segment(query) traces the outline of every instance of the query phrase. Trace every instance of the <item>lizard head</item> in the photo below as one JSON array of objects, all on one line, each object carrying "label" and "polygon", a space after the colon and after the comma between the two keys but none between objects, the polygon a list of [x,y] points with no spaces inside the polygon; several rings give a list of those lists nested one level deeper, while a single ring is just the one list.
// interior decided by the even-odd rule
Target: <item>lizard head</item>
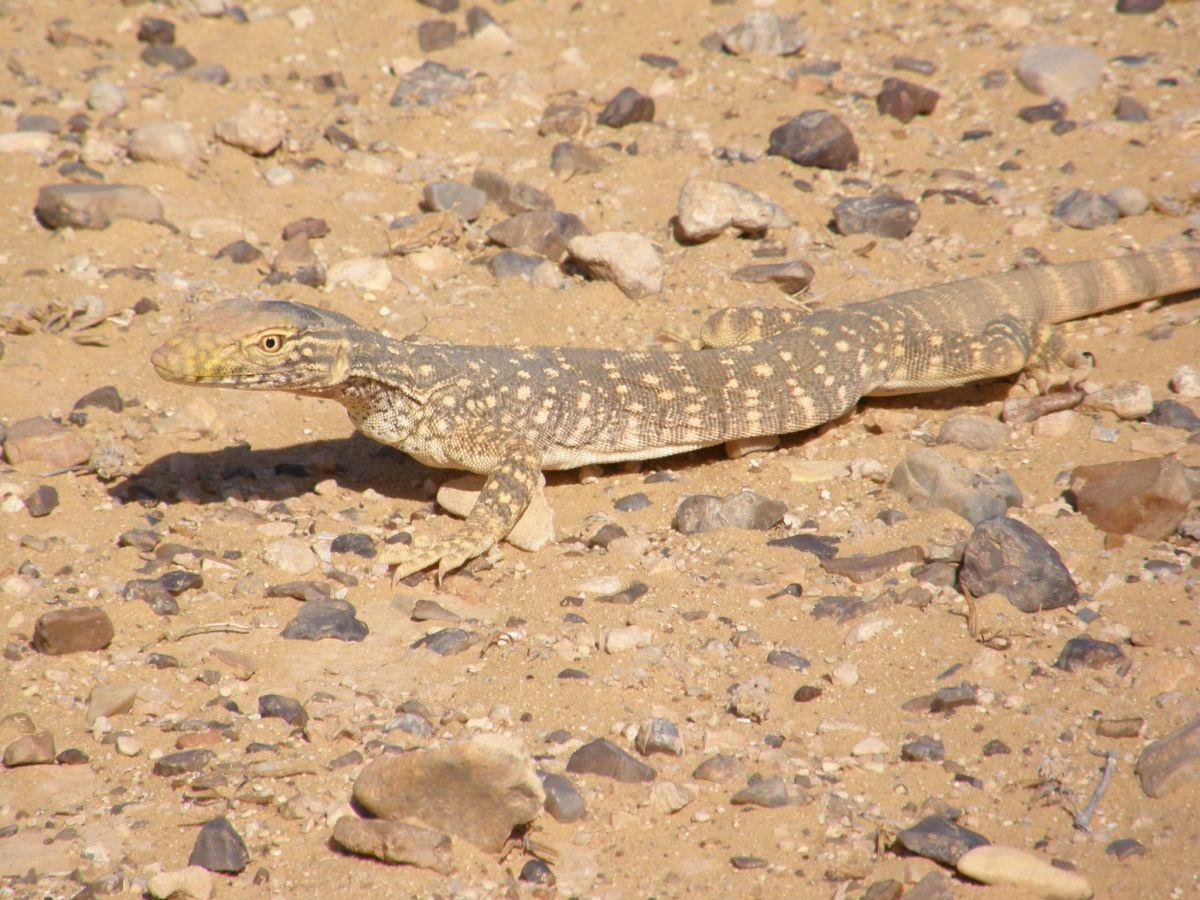
[{"label": "lizard head", "polygon": [[160,377],[176,383],[268,390],[319,391],[338,385],[347,377],[354,333],[362,329],[347,316],[288,301],[252,301],[237,298],[217,305],[155,350],[150,359]]}]

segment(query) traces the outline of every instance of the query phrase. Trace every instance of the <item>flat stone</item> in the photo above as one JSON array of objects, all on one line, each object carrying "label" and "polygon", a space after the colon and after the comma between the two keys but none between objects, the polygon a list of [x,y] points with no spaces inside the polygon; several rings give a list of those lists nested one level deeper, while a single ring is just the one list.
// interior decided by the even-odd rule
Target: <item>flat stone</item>
[{"label": "flat stone", "polygon": [[363,856],[369,856],[387,863],[411,865],[430,870],[448,876],[452,870],[452,842],[450,837],[440,831],[403,822],[365,820],[352,815],[344,815],[336,821],[332,834],[333,841],[348,851]]},{"label": "flat stone", "polygon": [[25,463],[39,464],[57,469],[70,468],[85,463],[90,458],[92,449],[89,443],[75,430],[43,417],[37,417],[17,421],[8,427],[4,435],[4,451],[8,462],[17,465]]},{"label": "flat stone", "polygon": [[677,507],[672,520],[672,528],[683,534],[697,534],[724,527],[731,527],[752,530],[768,530],[780,522],[787,513],[787,503],[758,495],[751,491],[745,490],[719,498],[709,495],[692,495],[684,498]]},{"label": "flat stone", "polygon": [[224,143],[237,148],[253,156],[263,157],[271,155],[282,143],[285,136],[282,116],[279,111],[256,99],[232,115],[218,122],[214,129],[215,136]]},{"label": "flat stone", "polygon": [[602,738],[597,738],[583,745],[573,752],[566,765],[566,771],[576,774],[591,774],[606,777],[624,783],[642,783],[654,781],[657,776],[657,772],[607,740]]},{"label": "flat stone", "polygon": [[725,31],[722,37],[722,45],[725,51],[734,55],[789,56],[798,53],[807,42],[800,32],[798,17],[794,16],[784,18],[770,11],[761,10],[749,13],[742,20]]},{"label": "flat stone", "polygon": [[45,228],[55,229],[69,227],[84,229],[105,229],[115,220],[124,218],[153,223],[162,221],[163,206],[149,190],[138,186],[121,184],[53,184],[40,188],[34,212],[40,222]]},{"label": "flat stone", "polygon": [[840,539],[834,536],[826,536],[810,534],[797,534],[781,538],[769,540],[766,545],[773,547],[785,548],[809,553],[820,559],[832,558],[837,555]]},{"label": "flat stone", "polygon": [[195,866],[214,872],[237,874],[241,872],[248,866],[250,859],[248,851],[242,838],[224,816],[208,821],[200,830],[188,860],[188,866]]},{"label": "flat stone", "polygon": [[457,27],[452,21],[441,19],[423,21],[419,24],[417,30],[418,45],[422,53],[434,52],[453,46],[457,37]]},{"label": "flat stone", "polygon": [[926,116],[934,113],[940,95],[936,90],[898,78],[890,77],[885,79],[876,100],[877,108],[880,114],[889,115],[906,124],[919,115]]},{"label": "flat stone", "polygon": [[269,544],[263,551],[262,555],[264,562],[291,575],[305,575],[317,566],[317,559],[306,541],[293,537],[283,537]]},{"label": "flat stone", "polygon": [[107,614],[98,607],[75,607],[45,613],[38,618],[35,624],[32,645],[37,652],[53,656],[105,649],[114,638],[113,625]]},{"label": "flat stone", "polygon": [[419,639],[411,645],[411,649],[425,649],[441,656],[455,655],[465,651],[479,642],[482,636],[475,632],[461,628],[446,628],[434,632]]},{"label": "flat stone", "polygon": [[405,108],[435,106],[455,97],[471,93],[474,88],[473,82],[466,76],[465,70],[452,69],[440,63],[428,60],[404,75],[398,83],[389,101],[391,106]]},{"label": "flat stone", "polygon": [[287,623],[281,632],[283,638],[291,640],[313,640],[332,639],[357,642],[365,639],[369,632],[368,626],[356,617],[356,608],[347,601],[330,598],[315,598],[305,602],[292,620]]},{"label": "flat stone", "polygon": [[790,651],[782,650],[773,650],[767,656],[766,663],[770,666],[791,671],[805,671],[811,666],[810,661],[804,657]]},{"label": "flat stone", "polygon": [[194,748],[166,754],[158,759],[153,765],[153,774],[164,777],[172,777],[188,773],[199,772],[211,765],[216,759],[216,754],[211,750],[204,748]]},{"label": "flat stone", "polygon": [[1164,797],[1185,785],[1200,780],[1200,716],[1174,732],[1147,745],[1140,755],[1135,769],[1145,795],[1152,798]]},{"label": "flat stone", "polygon": [[958,860],[969,851],[977,847],[991,845],[983,835],[958,825],[951,820],[941,816],[929,816],[912,827],[899,831],[896,842],[911,852],[950,867],[955,866]]},{"label": "flat stone", "polygon": [[1119,666],[1129,660],[1119,646],[1110,642],[1102,641],[1086,636],[1068,639],[1053,666],[1068,672],[1074,672],[1084,669],[1099,669],[1111,666]]},{"label": "flat stone", "polygon": [[959,858],[954,867],[962,875],[985,884],[1012,886],[1033,896],[1053,900],[1089,900],[1094,892],[1087,880],[1078,873],[1064,870],[1033,854],[1016,848],[994,845],[974,847]]},{"label": "flat stone", "polygon": [[90,408],[105,409],[115,413],[123,412],[125,405],[117,387],[112,385],[106,385],[94,389],[78,399],[73,406],[73,410],[85,410]]},{"label": "flat stone", "polygon": [[1021,506],[1022,495],[1008,474],[998,470],[969,470],[929,449],[922,449],[911,454],[898,464],[891,477],[891,487],[913,504],[923,503],[948,509],[975,525],[1002,514],[1011,506]]},{"label": "flat stone", "polygon": [[857,163],[859,158],[859,149],[850,130],[838,117],[825,110],[812,110],[802,113],[770,132],[768,154],[785,157],[797,164],[842,171]]},{"label": "flat stone", "polygon": [[281,231],[281,239],[286,242],[298,236],[302,236],[312,240],[323,238],[330,233],[330,228],[325,218],[308,216],[292,221],[285,225]]},{"label": "flat stone", "polygon": [[943,742],[928,735],[924,735],[901,746],[901,758],[906,761],[915,762],[923,762],[928,761],[939,762],[945,760],[945,750]]},{"label": "flat stone", "polygon": [[581,138],[591,129],[593,122],[592,114],[587,107],[577,103],[564,102],[550,104],[543,110],[537,132],[541,136],[559,135],[568,138]]},{"label": "flat stone", "polygon": [[163,121],[148,123],[137,128],[129,135],[128,150],[130,157],[136,161],[150,162],[179,168],[190,173],[198,172],[201,165],[199,145],[190,130],[180,123]]},{"label": "flat stone", "polygon": [[660,254],[652,242],[641,234],[622,232],[605,232],[594,235],[582,234],[568,239],[567,248],[570,255],[584,267],[591,278],[615,283],[626,296],[636,299],[661,293],[663,285],[664,267]]},{"label": "flat stone", "polygon": [[422,207],[429,211],[449,211],[466,221],[475,221],[481,215],[488,198],[486,193],[480,189],[456,182],[451,181],[426,184],[422,195]]},{"label": "flat stone", "polygon": [[764,778],[760,778],[751,782],[744,788],[735,793],[730,800],[731,805],[750,805],[766,808],[777,808],[787,805],[790,800],[785,782],[781,776],[777,775]]},{"label": "flat stone", "polygon": [[1088,230],[1112,224],[1120,217],[1120,211],[1106,196],[1095,191],[1076,188],[1069,191],[1054,203],[1051,214],[1073,228]]},{"label": "flat stone", "polygon": [[1135,460],[1077,467],[1072,471],[1070,485],[1076,507],[1097,528],[1108,533],[1134,535],[1152,541],[1162,540],[1172,534],[1185,518],[1193,499],[1185,468],[1179,461],[1171,457],[1154,457]]},{"label": "flat stone", "polygon": [[570,823],[582,819],[586,814],[586,805],[582,797],[571,781],[563,775],[538,771],[545,794],[544,809],[559,823]]},{"label": "flat stone", "polygon": [[597,173],[606,167],[603,158],[590,148],[572,141],[563,141],[554,146],[551,153],[550,167],[558,178],[565,180],[577,175]]},{"label": "flat stone", "polygon": [[1078,588],[1057,551],[1029,526],[1010,517],[997,517],[978,524],[967,543],[959,575],[959,585],[976,597],[998,592],[1019,610],[1029,613],[1059,608],[1079,602]]},{"label": "flat stone", "polygon": [[900,239],[909,236],[920,219],[920,209],[915,202],[888,195],[877,195],[868,197],[847,199],[836,205],[833,210],[834,221],[839,232],[844,235],[867,233],[881,237]]},{"label": "flat stone", "polygon": [[872,556],[835,557],[821,561],[821,566],[828,574],[842,576],[857,584],[875,580],[904,565],[918,564],[924,562],[923,550],[917,546],[908,546]]},{"label": "flat stone", "polygon": [[92,82],[88,89],[87,104],[88,108],[103,116],[112,116],[122,111],[128,104],[128,99],[122,87],[114,82],[103,80],[97,80]]},{"label": "flat stone", "polygon": [[583,222],[574,214],[548,210],[535,210],[518,213],[488,229],[487,236],[492,242],[511,249],[526,247],[553,261],[561,260],[567,252],[570,240],[590,234]]},{"label": "flat stone", "polygon": [[787,294],[798,294],[806,290],[812,282],[815,274],[812,266],[802,260],[790,260],[781,263],[757,264],[740,267],[731,275],[731,280],[748,283],[774,283]]},{"label": "flat stone", "polygon": [[471,186],[484,191],[490,201],[494,203],[507,214],[512,215],[539,210],[553,210],[555,206],[553,199],[549,194],[523,182],[513,181],[493,171],[480,167],[473,172]]},{"label": "flat stone", "polygon": [[3,751],[2,762],[5,767],[10,768],[33,765],[46,765],[54,763],[56,759],[55,744],[53,734],[47,730],[38,733],[23,735],[7,745]]},{"label": "flat stone", "polygon": [[1102,73],[1106,63],[1104,58],[1092,50],[1065,45],[1045,44],[1029,46],[1021,55],[1017,64],[1017,76],[1026,88],[1034,93],[1055,97],[1068,103],[1079,94],[1095,90],[1099,85]]},{"label": "flat stone", "polygon": [[177,72],[183,72],[195,66],[197,62],[196,57],[184,47],[175,45],[152,44],[145,47],[139,55],[140,59],[148,65],[153,66],[165,65]]},{"label": "flat stone", "polygon": [[278,718],[295,728],[304,729],[308,722],[308,714],[303,705],[296,699],[276,694],[266,694],[258,697],[258,713],[263,718]]},{"label": "flat stone", "polygon": [[716,237],[731,227],[743,234],[762,234],[771,226],[775,217],[775,204],[750,190],[732,182],[710,180],[693,177],[684,182],[677,201],[677,231],[684,240],[691,242],[705,241]]},{"label": "flat stone", "polygon": [[107,684],[96,686],[90,691],[87,704],[86,720],[90,727],[99,717],[109,718],[129,712],[136,698],[138,686],[134,684]]},{"label": "flat stone", "polygon": [[240,265],[254,263],[263,258],[263,253],[257,248],[245,240],[236,240],[220,248],[214,255],[214,259],[227,259],[232,263]]},{"label": "flat stone", "polygon": [[515,740],[497,735],[478,735],[473,739],[430,750],[416,750],[397,756],[381,756],[367,765],[354,783],[354,800],[374,816],[387,819],[417,818],[426,825],[472,843],[487,853],[500,852],[515,827],[531,822],[542,809],[545,794],[531,757]]},{"label": "flat stone", "polygon": [[626,87],[620,91],[607,103],[596,119],[599,124],[615,128],[620,128],[636,123],[653,121],[655,113],[655,104],[653,99],[631,87]]},{"label": "flat stone", "polygon": [[739,774],[743,768],[742,763],[732,756],[718,754],[702,762],[692,773],[692,778],[698,781],[714,782],[719,783],[729,780]]},{"label": "flat stone", "polygon": [[965,414],[957,414],[948,419],[940,429],[936,439],[938,444],[953,444],[974,450],[994,450],[1002,448],[1008,441],[1009,429],[1005,424],[994,419]]}]

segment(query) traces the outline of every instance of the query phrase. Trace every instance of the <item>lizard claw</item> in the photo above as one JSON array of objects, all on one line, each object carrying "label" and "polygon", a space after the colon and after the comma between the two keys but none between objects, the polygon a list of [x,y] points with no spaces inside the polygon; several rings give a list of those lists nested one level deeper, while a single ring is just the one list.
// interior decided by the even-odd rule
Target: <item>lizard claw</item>
[{"label": "lizard claw", "polygon": [[423,570],[439,561],[440,555],[434,547],[423,547],[408,545],[400,545],[384,554],[384,560],[387,565],[395,567],[392,577],[392,587],[396,588],[403,579]]},{"label": "lizard claw", "polygon": [[392,584],[395,588],[403,579],[437,563],[436,582],[440,586],[446,575],[463,565],[467,561],[488,551],[494,542],[485,540],[474,540],[466,535],[426,546],[400,545],[385,554],[384,560],[388,565],[396,567],[392,577]]}]

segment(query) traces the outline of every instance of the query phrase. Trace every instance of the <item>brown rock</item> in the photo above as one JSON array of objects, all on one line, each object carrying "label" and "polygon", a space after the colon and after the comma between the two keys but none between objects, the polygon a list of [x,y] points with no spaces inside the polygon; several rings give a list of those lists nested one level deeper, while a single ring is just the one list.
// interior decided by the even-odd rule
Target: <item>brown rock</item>
[{"label": "brown rock", "polygon": [[11,743],[3,750],[3,763],[5,767],[12,768],[21,766],[49,764],[55,761],[55,747],[53,735],[48,730],[36,734],[24,735]]},{"label": "brown rock", "polygon": [[71,653],[104,649],[114,638],[113,626],[105,611],[95,607],[77,607],[46,613],[39,617],[35,625],[32,644],[35,650],[47,655],[62,655]]},{"label": "brown rock", "polygon": [[935,90],[901,79],[890,77],[884,80],[881,90],[876,99],[878,111],[882,114],[889,115],[906,124],[918,115],[930,115],[935,109],[940,96]]},{"label": "brown rock", "polygon": [[336,843],[350,852],[375,858],[385,862],[418,866],[446,875],[452,871],[451,838],[442,832],[408,823],[388,821],[370,821],[347,815],[336,821],[332,836]]},{"label": "brown rock", "polygon": [[488,852],[499,852],[515,827],[532,821],[541,810],[545,795],[531,757],[515,741],[495,735],[485,735],[442,748],[416,751],[399,756],[382,756],[366,766],[354,784],[354,800],[375,816],[395,820],[414,817],[431,826],[465,840]]},{"label": "brown rock", "polygon": [[1151,798],[1161,798],[1187,783],[1200,779],[1200,716],[1171,734],[1147,745],[1140,756],[1136,768],[1144,793]]},{"label": "brown rock", "polygon": [[868,557],[837,557],[820,561],[822,568],[829,574],[842,576],[857,584],[874,580],[905,564],[918,564],[924,561],[923,551],[917,546],[909,546]]},{"label": "brown rock", "polygon": [[18,421],[9,427],[5,436],[4,449],[7,460],[14,465],[22,463],[37,463],[57,469],[71,467],[85,463],[91,456],[91,445],[73,429],[63,426],[45,417],[37,417]]},{"label": "brown rock", "polygon": [[1070,488],[1074,495],[1076,507],[1100,530],[1113,534],[1131,534],[1153,541],[1160,540],[1172,534],[1185,517],[1192,501],[1192,493],[1183,464],[1170,457],[1162,457],[1077,467],[1072,474]]}]

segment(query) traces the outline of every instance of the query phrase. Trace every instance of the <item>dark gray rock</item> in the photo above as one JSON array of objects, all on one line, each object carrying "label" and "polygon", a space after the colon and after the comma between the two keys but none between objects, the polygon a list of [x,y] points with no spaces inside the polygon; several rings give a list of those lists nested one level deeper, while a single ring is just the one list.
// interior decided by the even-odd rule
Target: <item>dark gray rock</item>
[{"label": "dark gray rock", "polygon": [[428,7],[444,15],[457,11],[460,6],[460,0],[417,0],[422,5]]},{"label": "dark gray rock", "polygon": [[1114,109],[1114,115],[1117,120],[1129,122],[1145,122],[1149,120],[1149,113],[1146,107],[1136,99],[1128,95],[1122,95],[1118,100]]},{"label": "dark gray rock", "polygon": [[1178,401],[1171,399],[1166,399],[1155,402],[1151,413],[1146,417],[1146,421],[1157,426],[1175,428],[1191,432],[1200,431],[1200,417],[1188,406]]},{"label": "dark gray rock", "polygon": [[377,554],[374,538],[364,533],[349,532],[337,536],[331,543],[331,552],[337,554],[353,554],[365,559],[373,559]]},{"label": "dark gray rock", "polygon": [[837,555],[840,538],[833,536],[825,536],[809,534],[797,534],[781,538],[773,539],[767,542],[767,546],[791,549],[809,553],[820,559],[832,558]]},{"label": "dark gray rock", "polygon": [[531,278],[535,270],[547,260],[543,257],[524,254],[510,250],[503,250],[488,258],[486,264],[490,274],[498,281],[514,277]]},{"label": "dark gray rock", "polygon": [[1027,613],[1064,607],[1079,602],[1078,589],[1057,551],[1028,525],[1007,517],[997,517],[978,524],[967,543],[959,576],[960,587],[977,597],[993,592],[1002,594],[1013,606]]},{"label": "dark gray rock", "polygon": [[1044,121],[1057,122],[1063,121],[1067,113],[1068,107],[1060,100],[1056,98],[1046,103],[1025,106],[1019,109],[1018,117],[1024,121],[1031,124]]},{"label": "dark gray rock", "polygon": [[887,195],[876,195],[868,197],[847,199],[836,205],[833,210],[834,221],[839,232],[844,235],[867,233],[886,238],[901,239],[908,236],[914,229],[920,218],[920,210],[915,202],[901,198]]},{"label": "dark gray rock", "polygon": [[901,758],[906,761],[928,761],[939,762],[945,760],[945,751],[943,742],[930,736],[926,735],[920,737],[913,741],[903,744],[901,748]]},{"label": "dark gray rock", "polygon": [[563,775],[538,771],[545,794],[544,809],[559,823],[571,823],[583,818],[586,813],[585,802],[571,781]]},{"label": "dark gray rock", "polygon": [[1117,0],[1115,11],[1121,14],[1147,14],[1159,10],[1164,4],[1166,0]]},{"label": "dark gray rock", "polygon": [[774,650],[769,653],[766,659],[767,664],[773,667],[794,671],[804,671],[810,667],[809,660],[793,652],[784,650]]},{"label": "dark gray rock", "polygon": [[216,754],[211,750],[204,748],[195,748],[166,754],[154,763],[153,774],[164,777],[173,777],[178,775],[202,771],[216,761]]},{"label": "dark gray rock", "polygon": [[56,488],[46,485],[41,485],[24,499],[24,504],[29,515],[34,518],[48,517],[58,506],[60,501]]},{"label": "dark gray rock", "polygon": [[242,265],[258,262],[263,258],[263,252],[245,240],[236,240],[222,247],[215,253],[213,258],[218,260],[226,259],[235,264]]},{"label": "dark gray rock", "polygon": [[150,45],[173,45],[176,39],[175,26],[170,20],[154,17],[146,17],[141,20],[136,35],[137,41]]},{"label": "dark gray rock", "polygon": [[769,138],[768,154],[785,157],[797,164],[842,171],[858,162],[859,150],[852,134],[848,128],[839,118],[825,110],[809,110],[795,117],[772,131]]},{"label": "dark gray rock", "polygon": [[329,638],[346,641],[363,641],[369,632],[367,625],[356,618],[356,608],[347,601],[329,598],[309,600],[300,608],[297,614],[281,631],[281,637],[291,640],[319,640]]},{"label": "dark gray rock", "polygon": [[663,717],[656,717],[642,724],[637,734],[635,744],[638,752],[645,756],[657,753],[678,756],[683,756],[684,746],[677,727],[673,721]]},{"label": "dark gray rock", "polygon": [[279,718],[295,728],[303,729],[307,725],[308,715],[304,707],[298,700],[277,694],[266,694],[259,697],[258,702],[258,711],[260,716],[264,718]]},{"label": "dark gray rock", "polygon": [[426,649],[442,656],[448,656],[463,652],[481,640],[480,634],[461,628],[446,628],[425,636],[419,639],[410,646],[414,649]]},{"label": "dark gray rock", "polygon": [[650,500],[644,492],[638,492],[617,499],[612,503],[615,510],[622,512],[633,512],[650,507],[652,505]]},{"label": "dark gray rock", "polygon": [[221,816],[208,822],[201,828],[188,860],[188,866],[197,866],[215,872],[238,874],[248,866],[250,859],[248,851],[242,838],[225,817]]},{"label": "dark gray rock", "polygon": [[897,836],[897,842],[908,851],[952,868],[960,857],[975,847],[989,845],[990,841],[980,834],[958,825],[950,819],[940,816],[930,816],[911,827],[900,831]]},{"label": "dark gray rock", "polygon": [[583,222],[574,214],[548,210],[537,210],[517,214],[489,228],[486,235],[492,242],[511,249],[526,247],[543,256],[554,261],[559,261],[566,255],[568,242],[576,236],[591,234]]},{"label": "dark gray rock", "polygon": [[140,59],[148,65],[153,66],[167,66],[177,72],[183,72],[195,66],[197,61],[194,55],[182,46],[154,44],[144,48],[140,54]]},{"label": "dark gray rock", "polygon": [[1068,640],[1063,647],[1053,667],[1072,673],[1084,669],[1100,669],[1111,666],[1120,666],[1129,660],[1117,644],[1099,640],[1086,636],[1080,636]]},{"label": "dark gray rock", "polygon": [[122,596],[126,601],[134,600],[147,603],[155,614],[166,616],[179,614],[180,609],[177,600],[159,579],[132,579],[123,586]]},{"label": "dark gray rock", "polygon": [[776,775],[771,777],[752,779],[747,786],[734,794],[729,802],[734,805],[751,805],[766,808],[777,808],[787,805],[789,801],[788,791],[782,776]]},{"label": "dark gray rock", "polygon": [[1097,191],[1075,188],[1060,198],[1052,207],[1052,215],[1074,228],[1088,230],[1112,224],[1120,217],[1119,210]]},{"label": "dark gray rock", "polygon": [[653,121],[655,113],[655,105],[653,99],[631,87],[625,87],[608,102],[597,118],[598,123],[614,128],[621,128],[630,124]]},{"label": "dark gray rock", "polygon": [[566,767],[567,771],[576,774],[591,774],[598,775],[626,783],[643,783],[655,780],[657,774],[655,770],[641,762],[604,738],[598,738],[578,748],[570,757]]}]

